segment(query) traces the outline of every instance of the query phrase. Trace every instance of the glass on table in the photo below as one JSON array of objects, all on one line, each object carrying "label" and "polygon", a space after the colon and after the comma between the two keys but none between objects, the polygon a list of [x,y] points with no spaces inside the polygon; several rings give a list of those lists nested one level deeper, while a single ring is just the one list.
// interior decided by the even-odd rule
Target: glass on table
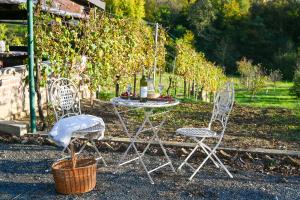
[{"label": "glass on table", "polygon": [[164,87],[164,86],[161,82],[158,86],[159,94],[161,97]]}]

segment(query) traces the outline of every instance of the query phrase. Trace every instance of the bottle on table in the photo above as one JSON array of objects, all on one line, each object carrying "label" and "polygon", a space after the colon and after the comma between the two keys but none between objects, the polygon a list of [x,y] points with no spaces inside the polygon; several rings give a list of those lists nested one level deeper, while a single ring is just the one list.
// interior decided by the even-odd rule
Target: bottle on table
[{"label": "bottle on table", "polygon": [[146,77],[144,73],[144,69],[143,71],[142,78],[141,77],[140,84],[140,102],[145,102],[147,101],[148,89]]}]

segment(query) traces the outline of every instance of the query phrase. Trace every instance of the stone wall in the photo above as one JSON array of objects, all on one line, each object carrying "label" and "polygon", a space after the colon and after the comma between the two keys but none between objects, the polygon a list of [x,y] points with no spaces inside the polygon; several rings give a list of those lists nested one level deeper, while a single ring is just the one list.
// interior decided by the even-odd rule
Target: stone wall
[{"label": "stone wall", "polygon": [[[18,118],[25,116],[29,114],[29,96],[28,87],[25,83],[25,79],[27,74],[26,65],[21,65],[19,66],[9,67],[0,69],[0,120],[10,120]],[[46,97],[46,92],[43,90],[42,95],[45,103]]]},{"label": "stone wall", "polygon": [[[0,120],[10,120],[19,119],[29,115],[30,110],[29,103],[29,90],[28,85],[25,84],[27,73],[26,65],[22,65],[18,66],[10,67],[0,69]],[[87,85],[82,85],[84,86],[79,87],[79,94],[81,98],[85,98],[90,99],[90,92],[88,89]],[[46,89],[41,89],[42,95],[42,103],[45,105],[47,101],[47,96]],[[37,102],[36,102],[35,106],[37,112]],[[38,97],[35,97],[36,101]]]}]

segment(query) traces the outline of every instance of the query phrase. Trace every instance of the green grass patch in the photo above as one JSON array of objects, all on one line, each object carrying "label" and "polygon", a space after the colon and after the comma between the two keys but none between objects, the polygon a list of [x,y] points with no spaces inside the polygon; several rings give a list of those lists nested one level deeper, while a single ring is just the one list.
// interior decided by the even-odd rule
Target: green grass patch
[{"label": "green grass patch", "polygon": [[253,99],[251,99],[251,92],[250,92],[243,88],[237,83],[236,92],[236,100],[239,104],[248,106],[263,107],[263,108],[268,107],[276,107],[299,110],[300,108],[300,101],[294,96],[290,94],[289,89],[292,85],[292,83],[290,82],[279,82],[276,87],[275,89],[271,83],[269,83],[266,87],[262,89],[257,93]]}]

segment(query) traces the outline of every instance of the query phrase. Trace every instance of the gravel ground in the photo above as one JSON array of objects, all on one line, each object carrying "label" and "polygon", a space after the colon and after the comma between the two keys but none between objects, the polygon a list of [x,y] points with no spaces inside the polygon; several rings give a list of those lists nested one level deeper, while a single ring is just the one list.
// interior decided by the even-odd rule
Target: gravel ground
[{"label": "gravel ground", "polygon": [[[234,176],[234,179],[230,179],[225,172],[217,170],[210,162],[197,175],[191,183],[186,180],[191,173],[189,170],[183,170],[181,174],[173,174],[167,166],[152,175],[155,184],[151,185],[145,173],[140,165],[132,164],[121,167],[117,173],[113,173],[116,168],[116,164],[122,154],[109,151],[103,153],[105,159],[110,166],[106,168],[99,166],[97,177],[97,184],[95,189],[88,193],[80,195],[58,195],[55,191],[54,184],[51,173],[49,169],[54,160],[59,157],[59,151],[56,147],[48,146],[27,145],[17,144],[0,144],[0,199],[125,199],[136,199],[140,200],[147,199],[237,199],[261,200],[264,199],[277,200],[286,199],[290,200],[295,199],[300,199],[300,176],[292,176],[271,175],[248,171],[243,171],[230,168]],[[147,164],[154,168],[158,164],[164,162],[162,157],[152,156],[147,155],[145,159]],[[175,157],[171,157],[175,167],[179,166],[180,160]]]}]

